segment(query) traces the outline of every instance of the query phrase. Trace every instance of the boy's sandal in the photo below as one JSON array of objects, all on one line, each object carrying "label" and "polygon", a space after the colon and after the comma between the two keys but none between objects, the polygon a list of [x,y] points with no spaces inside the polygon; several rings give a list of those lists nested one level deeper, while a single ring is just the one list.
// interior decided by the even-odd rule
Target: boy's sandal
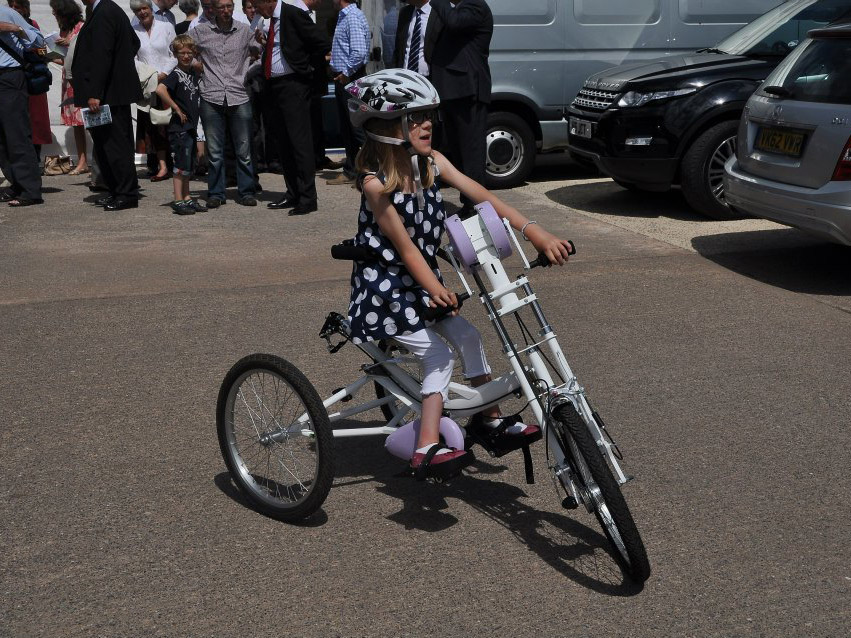
[{"label": "boy's sandal", "polygon": [[74,176],[86,174],[90,173],[90,169],[87,167],[81,168],[77,167],[73,169],[67,174]]},{"label": "boy's sandal", "polygon": [[[513,415],[501,418],[501,423],[497,426],[492,428],[485,425],[482,415],[478,413],[471,418],[466,427],[467,432],[473,440],[481,445],[493,456],[498,457],[524,447],[541,439],[542,435],[541,428],[535,425],[523,424],[520,415]],[[518,424],[524,425],[523,431],[513,434],[505,431],[510,427]]]},{"label": "boy's sandal", "polygon": [[43,203],[43,199],[31,199],[23,198],[17,197],[8,202],[9,207],[22,207],[41,204]]},{"label": "boy's sandal", "polygon": [[[431,447],[427,453],[415,453],[411,460],[411,467],[414,477],[418,481],[423,481],[430,478],[432,479],[447,480],[460,474],[462,469],[475,461],[473,453],[468,450],[458,450],[437,444]],[[449,448],[451,452],[437,455],[438,451]]]},{"label": "boy's sandal", "polygon": [[11,190],[5,189],[0,192],[0,203],[10,202],[18,197],[11,191]]}]

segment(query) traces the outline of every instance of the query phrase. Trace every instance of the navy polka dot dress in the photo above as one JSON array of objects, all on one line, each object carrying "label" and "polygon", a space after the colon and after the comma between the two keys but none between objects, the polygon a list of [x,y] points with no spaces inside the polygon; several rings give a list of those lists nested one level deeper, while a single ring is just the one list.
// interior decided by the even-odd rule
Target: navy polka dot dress
[{"label": "navy polka dot dress", "polygon": [[[364,195],[362,195],[355,245],[369,245],[381,257],[378,261],[369,263],[355,262],[351,279],[351,293],[348,315],[353,343],[358,343],[413,333],[427,327],[420,314],[429,304],[430,295],[411,276],[390,240],[382,234]],[[435,254],[441,243],[446,215],[442,195],[434,183],[424,194],[425,206],[420,210],[416,195],[398,192],[390,193],[390,201],[399,214],[410,236],[441,283],[442,279]]]}]

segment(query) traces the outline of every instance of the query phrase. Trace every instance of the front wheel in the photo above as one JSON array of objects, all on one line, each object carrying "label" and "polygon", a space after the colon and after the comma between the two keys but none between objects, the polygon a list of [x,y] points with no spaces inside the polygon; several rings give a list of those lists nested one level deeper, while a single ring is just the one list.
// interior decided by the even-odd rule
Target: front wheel
[{"label": "front wheel", "polygon": [[219,392],[217,406],[217,431],[221,452],[231,476],[239,489],[257,509],[273,517],[290,522],[301,520],[311,515],[321,506],[328,494],[333,480],[333,437],[327,411],[314,388],[302,373],[290,363],[278,357],[264,354],[253,354],[242,359],[233,366],[224,379]]},{"label": "front wheel", "polygon": [[643,542],[619,486],[585,423],[572,404],[566,404],[556,409],[554,423],[556,437],[564,452],[566,461],[573,474],[573,480],[579,484],[580,498],[593,512],[615,550],[615,556],[622,569],[634,582],[643,583],[650,576],[650,565]]}]

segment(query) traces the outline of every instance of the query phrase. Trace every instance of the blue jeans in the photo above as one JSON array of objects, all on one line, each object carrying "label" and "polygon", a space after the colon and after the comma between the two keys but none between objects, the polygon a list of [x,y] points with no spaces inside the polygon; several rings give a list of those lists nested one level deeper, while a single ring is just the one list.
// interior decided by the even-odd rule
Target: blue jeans
[{"label": "blue jeans", "polygon": [[255,185],[251,157],[252,115],[251,106],[249,102],[235,106],[224,106],[214,104],[201,99],[201,117],[205,133],[208,162],[208,198],[215,198],[225,201],[225,170],[224,153],[226,124],[229,129],[237,161],[237,185],[240,198],[255,196]]}]

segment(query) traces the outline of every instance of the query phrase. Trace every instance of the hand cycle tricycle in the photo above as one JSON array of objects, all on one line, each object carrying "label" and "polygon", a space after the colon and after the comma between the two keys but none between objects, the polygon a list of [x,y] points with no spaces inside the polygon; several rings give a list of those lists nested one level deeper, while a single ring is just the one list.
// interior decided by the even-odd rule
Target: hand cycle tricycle
[{"label": "hand cycle tricycle", "polygon": [[[446,441],[459,441],[467,448],[478,442],[493,456],[501,455],[484,441],[465,435],[455,421],[474,415],[513,396],[525,398],[542,430],[548,469],[565,508],[572,509],[581,505],[597,518],[623,570],[633,581],[644,582],[651,571],[645,547],[619,486],[631,479],[620,468],[621,453],[570,367],[525,273],[511,281],[502,262],[516,247],[526,270],[550,264],[543,253],[530,263],[513,231],[488,202],[476,206],[477,214],[465,220],[453,215],[445,221],[449,242],[439,252],[453,267],[466,291],[458,300],[474,296],[464,273],[471,277],[512,370],[476,388],[452,382],[441,422],[441,437]],[[371,361],[361,366],[362,376],[323,401],[306,377],[290,363],[275,355],[253,354],[238,361],[225,376],[217,401],[217,430],[221,451],[232,479],[253,506],[263,513],[292,523],[313,514],[325,500],[333,480],[333,438],[388,435],[388,439],[413,423],[404,421],[421,413],[420,388],[416,360],[394,343],[382,341],[355,344]],[[333,354],[350,341],[348,319],[332,311],[319,332]],[[330,424],[379,407],[387,422],[383,426],[333,429]],[[331,250],[336,258],[367,259],[366,248],[343,243]],[[375,396],[350,407],[330,408],[350,401],[364,388],[374,389]],[[525,342],[517,345],[506,327],[506,319],[514,315]],[[520,314],[532,314],[537,325],[537,336],[533,336]],[[528,446],[524,448],[527,482],[534,482]]]}]

